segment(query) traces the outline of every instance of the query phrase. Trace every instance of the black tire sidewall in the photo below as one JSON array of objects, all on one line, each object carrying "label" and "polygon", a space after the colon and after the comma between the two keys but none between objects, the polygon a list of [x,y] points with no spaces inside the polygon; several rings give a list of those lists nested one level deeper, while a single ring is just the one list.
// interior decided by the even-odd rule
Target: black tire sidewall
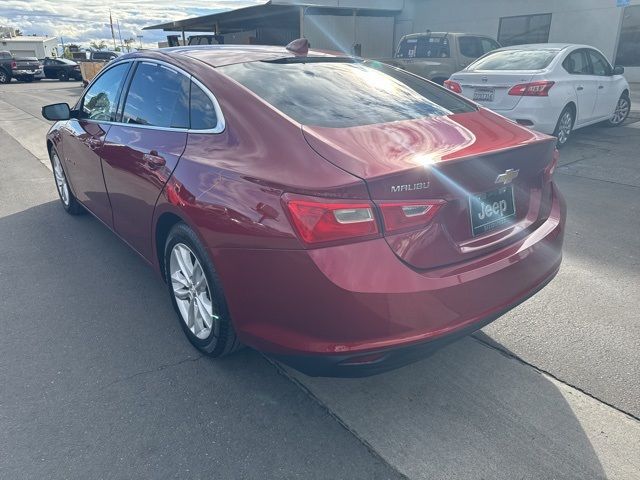
[{"label": "black tire sidewall", "polygon": [[[219,277],[204,247],[192,229],[183,223],[179,223],[172,228],[167,238],[164,250],[164,274],[171,302],[178,318],[181,328],[189,340],[197,349],[206,354],[214,357],[223,355],[228,341],[230,324],[231,320]],[[170,257],[173,247],[179,243],[187,245],[196,256],[204,271],[209,287],[213,307],[219,315],[218,324],[213,327],[210,336],[205,339],[200,339],[191,332],[183,319],[175,298],[170,277]],[[217,330],[218,336],[214,336]]]},{"label": "black tire sidewall", "polygon": [[52,146],[49,152],[50,163],[53,171],[55,169],[52,157],[54,153],[57,155],[64,173],[67,184],[69,199],[69,203],[70,204],[66,205],[63,200],[57,186],[57,182],[55,177],[55,173],[52,172],[55,185],[56,191],[57,192],[62,206],[66,212],[72,215],[78,215],[84,212],[83,208],[78,202],[73,194],[69,185],[68,177],[61,160],[60,156],[55,147]]},{"label": "black tire sidewall", "polygon": [[560,122],[565,113],[568,111],[571,113],[572,119],[572,123],[571,130],[565,142],[561,144],[561,143],[557,142],[557,147],[560,148],[565,146],[568,142],[573,132],[573,128],[575,124],[575,114],[571,106],[567,105],[562,111],[559,116],[554,131],[554,136],[558,137]]},{"label": "black tire sidewall", "polygon": [[624,93],[619,97],[618,103],[617,101],[616,106],[616,110],[621,99],[626,99],[629,104],[629,108],[626,117],[621,122],[617,123],[612,123],[610,119],[608,121],[607,119],[607,124],[612,127],[614,127],[621,126],[628,117],[631,112],[631,100],[629,95]]},{"label": "black tire sidewall", "polygon": [[1,73],[4,74],[4,80],[2,81],[0,81],[0,84],[5,84],[10,83],[11,79],[11,75],[10,74],[6,72],[7,71],[3,69],[2,68]]}]

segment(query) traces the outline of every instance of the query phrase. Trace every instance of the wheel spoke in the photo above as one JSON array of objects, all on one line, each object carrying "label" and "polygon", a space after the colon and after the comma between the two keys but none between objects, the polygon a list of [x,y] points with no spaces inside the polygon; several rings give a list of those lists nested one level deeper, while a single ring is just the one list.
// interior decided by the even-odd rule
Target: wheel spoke
[{"label": "wheel spoke", "polygon": [[171,278],[175,285],[176,282],[188,289],[190,285],[189,281],[185,278],[183,273],[181,272],[183,271],[178,271],[171,275]]}]

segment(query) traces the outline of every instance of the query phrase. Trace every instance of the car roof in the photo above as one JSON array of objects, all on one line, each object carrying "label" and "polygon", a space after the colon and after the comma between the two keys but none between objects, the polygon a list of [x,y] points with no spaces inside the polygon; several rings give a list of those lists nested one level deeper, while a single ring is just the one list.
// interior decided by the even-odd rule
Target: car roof
[{"label": "car roof", "polygon": [[[276,46],[242,45],[203,45],[201,46],[187,46],[163,48],[154,51],[173,57],[177,57],[182,55],[199,60],[213,67],[218,67],[226,65],[256,61],[273,60],[298,56],[284,47]],[[307,55],[309,57],[333,57],[338,58],[346,56],[336,52],[332,52],[310,49]]]},{"label": "car roof", "polygon": [[560,43],[538,43],[536,44],[531,44],[515,45],[504,47],[498,50],[555,50],[559,51],[570,48],[595,48],[587,45],[576,44]]},{"label": "car roof", "polygon": [[402,38],[413,38],[426,36],[427,37],[431,36],[432,37],[457,36],[470,36],[490,38],[493,39],[491,35],[471,33],[459,32],[432,32],[426,31],[428,32],[421,32],[408,34],[403,36]]}]

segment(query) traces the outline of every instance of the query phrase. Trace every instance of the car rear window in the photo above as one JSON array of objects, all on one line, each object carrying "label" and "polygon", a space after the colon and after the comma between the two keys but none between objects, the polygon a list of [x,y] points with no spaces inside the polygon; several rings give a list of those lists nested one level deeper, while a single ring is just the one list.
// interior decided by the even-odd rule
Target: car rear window
[{"label": "car rear window", "polygon": [[396,54],[396,58],[449,58],[450,52],[449,42],[447,36],[435,36],[421,35],[423,36],[411,37],[402,39],[398,47]]},{"label": "car rear window", "polygon": [[421,118],[473,111],[475,107],[444,89],[420,78],[377,62],[327,61],[302,60],[282,61],[271,62],[259,61],[224,66],[218,69],[247,88],[279,110],[301,124],[315,126],[340,128]]},{"label": "car rear window", "polygon": [[537,50],[529,49],[524,49],[520,50],[514,49],[508,49],[490,53],[474,62],[466,68],[471,71],[478,70],[539,70],[547,67],[559,52],[559,49],[541,49]]}]

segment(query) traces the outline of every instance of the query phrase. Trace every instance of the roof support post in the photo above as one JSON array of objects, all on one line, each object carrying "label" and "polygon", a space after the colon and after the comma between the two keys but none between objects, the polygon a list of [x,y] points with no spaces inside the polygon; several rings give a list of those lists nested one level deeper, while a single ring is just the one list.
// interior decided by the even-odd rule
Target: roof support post
[{"label": "roof support post", "polygon": [[182,36],[183,46],[186,46],[186,42],[185,31],[183,27],[182,30]]}]

